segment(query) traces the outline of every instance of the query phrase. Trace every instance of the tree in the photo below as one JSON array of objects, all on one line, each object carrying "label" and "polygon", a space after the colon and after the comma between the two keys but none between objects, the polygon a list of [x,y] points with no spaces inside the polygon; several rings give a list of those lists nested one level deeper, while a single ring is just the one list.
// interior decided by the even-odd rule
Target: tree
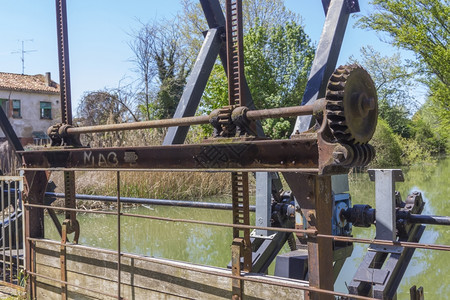
[{"label": "tree", "polygon": [[[375,12],[363,17],[359,20],[359,25],[363,28],[369,28],[386,34],[394,45],[412,51],[416,54],[418,60],[417,67],[420,71],[427,74],[425,81],[430,89],[430,99],[435,102],[435,106],[441,108],[436,112],[438,116],[446,120],[444,123],[448,124],[450,116],[450,101],[449,90],[450,68],[450,52],[448,45],[450,30],[448,22],[448,17],[450,14],[449,0],[374,0],[370,3],[375,6]],[[445,130],[449,130],[448,126]]]},{"label": "tree", "polygon": [[415,72],[404,63],[398,53],[388,56],[383,56],[371,46],[361,48],[361,60],[359,61],[352,56],[349,63],[357,63],[363,66],[371,76],[374,82],[377,91],[380,117],[387,122],[394,132],[404,137],[410,137],[410,121],[409,117],[412,111],[417,109],[417,102],[411,94],[411,90],[415,88],[417,80]]},{"label": "tree", "polygon": [[[259,27],[274,27],[285,24],[285,22],[292,21],[299,23],[301,21],[299,16],[285,7],[284,0],[247,0],[242,2],[243,9],[244,35],[252,28]],[[189,43],[189,49],[191,57],[194,61],[203,41],[202,32],[209,29],[201,6],[198,0],[182,0],[183,12],[182,11],[183,27],[183,32],[186,39]],[[220,0],[223,12],[225,13],[225,0]]]},{"label": "tree", "polygon": [[97,91],[85,92],[77,109],[78,121],[79,124],[85,126],[121,123],[127,122],[131,120],[137,121],[138,120],[137,116],[133,113],[130,102],[128,97],[121,92],[120,89],[110,90],[105,89]]},{"label": "tree", "polygon": [[[312,63],[315,51],[310,40],[304,31],[302,26],[292,20],[284,24],[271,27],[261,26],[250,28],[244,38],[245,73],[255,105],[259,109],[298,105],[300,102],[306,85],[308,73]],[[204,93],[202,105],[202,109],[207,112],[227,104],[227,79],[221,64],[216,64]],[[295,119],[267,119],[262,122],[267,135],[273,138],[283,138],[288,136],[292,130]]]},{"label": "tree", "polygon": [[181,97],[190,69],[190,62],[187,58],[185,49],[185,45],[182,41],[182,35],[179,29],[179,21],[177,18],[173,20],[166,20],[145,24],[141,23],[141,28],[132,34],[133,40],[129,45],[134,54],[132,61],[135,65],[135,70],[140,78],[141,86],[141,103],[140,108],[147,119],[158,118],[168,118],[172,117],[176,109],[178,102]]}]

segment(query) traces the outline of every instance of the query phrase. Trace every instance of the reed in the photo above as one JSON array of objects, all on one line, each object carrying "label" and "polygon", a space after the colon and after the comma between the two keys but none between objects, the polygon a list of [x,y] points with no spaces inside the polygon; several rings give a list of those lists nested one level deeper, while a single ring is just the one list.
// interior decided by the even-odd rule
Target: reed
[{"label": "reed", "polygon": [[[162,199],[195,200],[218,195],[222,195],[231,193],[231,185],[229,173],[194,172],[144,172],[140,171],[130,172],[120,172],[121,181],[120,184],[122,196],[127,197],[154,198]],[[81,136],[83,144],[93,147],[116,147],[125,146],[129,147],[138,146],[161,145],[165,133],[163,130],[136,130],[138,131],[103,133]],[[80,194],[89,194],[113,196],[117,194],[117,176],[116,172],[106,171],[81,171],[76,173],[76,192]],[[64,192],[64,185],[62,172],[54,172],[51,178],[57,186],[56,192]],[[197,130],[192,130],[187,140],[189,142],[197,142],[200,138]]]}]

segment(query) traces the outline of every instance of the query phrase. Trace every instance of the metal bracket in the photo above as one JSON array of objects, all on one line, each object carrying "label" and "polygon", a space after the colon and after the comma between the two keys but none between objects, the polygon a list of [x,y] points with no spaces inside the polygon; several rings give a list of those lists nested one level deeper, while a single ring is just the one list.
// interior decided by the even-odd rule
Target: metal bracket
[{"label": "metal bracket", "polygon": [[[396,210],[395,187],[395,182],[403,182],[404,180],[402,170],[398,169],[375,169],[369,171],[370,180],[375,182],[376,217],[376,239],[395,241],[396,239]],[[395,253],[399,253],[402,251],[401,247],[390,246],[372,245],[369,250],[380,252]]]}]

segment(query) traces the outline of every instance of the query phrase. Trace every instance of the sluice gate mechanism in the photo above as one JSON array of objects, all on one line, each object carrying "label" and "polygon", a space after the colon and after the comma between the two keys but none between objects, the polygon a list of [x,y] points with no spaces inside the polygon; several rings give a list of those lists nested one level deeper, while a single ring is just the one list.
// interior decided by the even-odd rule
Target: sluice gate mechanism
[{"label": "sluice gate mechanism", "polygon": [[[411,193],[404,202],[395,189],[395,182],[404,180],[401,170],[370,170],[369,174],[376,187],[376,210],[367,205],[352,205],[346,176],[351,168],[367,166],[376,154],[370,142],[376,127],[378,112],[376,91],[369,74],[359,64],[335,68],[349,15],[359,10],[358,0],[322,0],[326,19],[301,106],[258,110],[253,103],[244,72],[242,0],[226,0],[225,15],[218,0],[200,0],[209,28],[173,119],[75,128],[72,124],[66,0],[56,0],[60,75],[62,121],[48,130],[52,147],[29,151],[23,150],[6,118],[0,116],[2,129],[23,163],[24,178],[23,205],[24,219],[18,206],[9,217],[19,237],[19,224],[24,224],[24,257],[30,298],[72,299],[83,298],[151,299],[160,297],[212,299],[271,299],[275,298],[326,299],[395,299],[397,288],[416,247],[449,251],[450,246],[418,244],[427,224],[449,225],[449,217],[421,216],[424,204],[420,193]],[[134,216],[121,211],[120,170],[147,171],[230,172],[232,205],[220,208],[232,210],[232,224],[145,216],[136,217],[175,222],[189,222],[207,226],[223,226],[232,228],[230,262],[227,269],[213,268],[125,253],[120,250],[120,216]],[[75,171],[109,170],[117,172],[117,197],[83,198],[117,202],[117,212],[89,212],[118,215],[118,250],[114,251],[78,245],[80,230],[77,214],[76,199]],[[82,145],[79,136],[86,133],[130,130],[170,127],[162,146],[141,147],[93,148]],[[216,57],[221,59],[228,81],[229,104],[203,116],[194,116]],[[351,255],[354,242],[368,243],[370,248],[348,287],[348,293],[334,292],[334,283],[347,257]],[[271,140],[265,137],[260,120],[280,117],[297,117],[295,131],[288,140]],[[214,135],[199,144],[184,144],[189,125],[210,124],[214,129]],[[64,194],[46,193],[50,172],[64,172]],[[48,211],[61,237],[60,242],[44,239],[44,210]],[[356,239],[352,237],[352,226],[369,227],[376,224],[376,239]],[[249,206],[249,177],[256,175],[256,207]],[[64,197],[64,207],[53,207],[45,195]],[[9,221],[2,218],[2,249],[8,246],[4,229]],[[276,261],[275,276],[266,276],[267,268]],[[164,205],[189,206],[186,202],[165,201]],[[150,203],[150,199],[126,199],[129,203]],[[284,177],[291,191],[283,191],[280,175]],[[61,224],[54,210],[62,210],[65,215]],[[280,251],[287,242],[292,251],[281,255]],[[250,213],[255,210],[257,223],[250,224]],[[415,299],[419,299],[421,292],[414,291]],[[101,278],[106,273],[113,274],[111,278]],[[96,281],[108,287],[102,290]],[[215,208],[211,203],[203,207]],[[11,202],[11,192],[6,198]],[[71,241],[67,235],[74,233]]]}]

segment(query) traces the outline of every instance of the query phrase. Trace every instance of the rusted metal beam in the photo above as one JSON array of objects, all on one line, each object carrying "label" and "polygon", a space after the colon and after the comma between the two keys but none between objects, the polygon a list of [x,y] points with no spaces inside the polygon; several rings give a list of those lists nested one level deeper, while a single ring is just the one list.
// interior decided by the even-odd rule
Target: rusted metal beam
[{"label": "rusted metal beam", "polygon": [[[43,206],[46,189],[50,175],[50,172],[38,171],[37,172],[31,171],[25,172],[24,183],[24,204],[39,204]],[[44,238],[44,209],[42,208],[32,207],[24,210],[25,222],[25,238]],[[28,271],[34,271],[35,269],[34,253],[32,244],[24,241],[25,249],[25,269]],[[35,290],[35,278],[30,278],[27,287],[27,293],[32,299],[36,299]]]},{"label": "rusted metal beam", "polygon": [[106,169],[167,170],[230,171],[245,170],[252,171],[263,170],[287,170],[317,173],[319,165],[319,149],[317,139],[311,138],[283,140],[263,140],[243,141],[239,143],[233,143],[233,139],[212,144],[179,145],[163,146],[112,148],[51,149],[42,151],[26,151],[20,152],[24,158],[24,168],[29,169],[67,169]]},{"label": "rusted metal beam", "polygon": [[58,49],[59,62],[60,82],[61,111],[62,123],[68,124],[72,124],[71,90],[70,85],[69,51],[67,23],[66,0],[55,0],[56,6],[57,27]]},{"label": "rusted metal beam", "polygon": [[[333,245],[331,239],[320,237],[308,237],[308,267],[309,285],[312,287],[333,291],[334,287],[333,262]],[[306,217],[308,221],[308,229],[316,229],[319,233],[326,234],[331,234],[332,230],[332,214],[333,200],[331,182],[331,176],[314,176],[314,193],[313,197],[315,204],[315,209],[309,211]],[[315,293],[310,293],[310,299],[315,300],[331,300],[335,298],[330,295]]]}]

